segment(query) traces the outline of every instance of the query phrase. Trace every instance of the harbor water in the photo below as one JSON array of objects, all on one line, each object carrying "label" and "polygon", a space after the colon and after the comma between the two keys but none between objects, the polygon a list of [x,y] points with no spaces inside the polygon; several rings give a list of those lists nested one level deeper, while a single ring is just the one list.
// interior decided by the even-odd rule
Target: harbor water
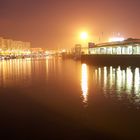
[{"label": "harbor water", "polygon": [[16,138],[21,139],[44,139],[42,138],[51,139],[58,139],[58,138],[67,140],[88,139],[105,139],[103,138],[112,139],[139,139],[140,123],[140,67],[124,66],[99,66],[92,64],[88,65],[80,61],[70,60],[64,60],[57,57],[47,57],[45,58],[3,60],[0,61],[0,131],[1,137],[12,139]]}]

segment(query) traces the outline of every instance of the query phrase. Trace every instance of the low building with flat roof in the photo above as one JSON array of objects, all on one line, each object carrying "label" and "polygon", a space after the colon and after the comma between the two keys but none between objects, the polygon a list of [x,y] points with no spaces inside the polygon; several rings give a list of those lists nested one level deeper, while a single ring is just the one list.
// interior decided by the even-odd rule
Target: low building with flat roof
[{"label": "low building with flat roof", "polygon": [[118,55],[130,55],[134,54],[136,55],[140,55],[140,39],[134,39],[130,38],[123,41],[111,42],[110,42],[98,44],[94,45],[93,47],[89,47],[89,53],[92,54],[103,54]]}]

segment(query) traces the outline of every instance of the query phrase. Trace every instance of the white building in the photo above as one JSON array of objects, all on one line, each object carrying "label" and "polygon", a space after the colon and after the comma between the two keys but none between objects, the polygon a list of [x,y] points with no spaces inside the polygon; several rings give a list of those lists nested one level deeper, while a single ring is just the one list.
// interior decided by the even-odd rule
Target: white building
[{"label": "white building", "polygon": [[89,53],[92,54],[100,54],[98,55],[102,54],[117,55],[140,55],[140,39],[133,39],[129,38],[129,39],[122,41],[114,42],[110,42],[99,44],[94,45],[91,49],[91,47],[89,47]]},{"label": "white building", "polygon": [[26,42],[18,41],[10,39],[6,39],[2,37],[0,37],[0,55],[16,55],[14,56],[22,55],[26,55],[30,54],[30,49],[31,45],[30,42]]}]

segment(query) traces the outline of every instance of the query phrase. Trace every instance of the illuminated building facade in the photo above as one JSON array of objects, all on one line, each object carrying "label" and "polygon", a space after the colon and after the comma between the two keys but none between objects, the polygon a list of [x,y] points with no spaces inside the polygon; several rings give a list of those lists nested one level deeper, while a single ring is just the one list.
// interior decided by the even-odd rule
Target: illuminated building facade
[{"label": "illuminated building facade", "polygon": [[89,46],[89,54],[100,54],[98,55],[102,54],[115,55],[140,55],[140,39],[130,39],[132,38],[125,40],[124,41],[110,42],[99,44],[95,45],[92,47]]},{"label": "illuminated building facade", "polygon": [[31,52],[32,56],[43,56],[41,55],[45,54],[45,50],[44,50],[41,48],[31,48]]},{"label": "illuminated building facade", "polygon": [[10,39],[6,39],[2,37],[0,37],[0,55],[3,56],[22,56],[29,55],[30,53],[30,49],[31,45],[30,42],[26,42],[18,41]]}]

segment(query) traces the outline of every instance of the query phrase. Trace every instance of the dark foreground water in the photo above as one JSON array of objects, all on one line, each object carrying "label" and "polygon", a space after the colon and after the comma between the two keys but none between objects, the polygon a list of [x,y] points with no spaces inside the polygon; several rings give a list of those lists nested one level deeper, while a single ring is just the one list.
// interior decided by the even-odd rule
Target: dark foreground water
[{"label": "dark foreground water", "polygon": [[107,139],[140,139],[140,69],[137,67],[120,67],[122,66],[114,67],[113,66],[107,67],[97,67],[90,65],[82,64],[78,61],[68,60],[63,60],[59,58],[51,58],[43,59],[28,59],[14,60],[0,61],[0,139],[17,139],[21,140],[34,139],[45,139],[49,140],[58,139],[70,140]]}]

